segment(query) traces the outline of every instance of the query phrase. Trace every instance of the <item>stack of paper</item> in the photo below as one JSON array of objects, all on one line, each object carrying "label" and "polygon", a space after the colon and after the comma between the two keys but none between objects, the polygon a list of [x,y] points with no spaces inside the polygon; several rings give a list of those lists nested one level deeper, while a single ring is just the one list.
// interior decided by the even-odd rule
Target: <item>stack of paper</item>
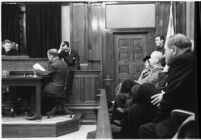
[{"label": "stack of paper", "polygon": [[36,70],[45,71],[45,69],[38,63],[37,63],[33,65],[33,68]]}]

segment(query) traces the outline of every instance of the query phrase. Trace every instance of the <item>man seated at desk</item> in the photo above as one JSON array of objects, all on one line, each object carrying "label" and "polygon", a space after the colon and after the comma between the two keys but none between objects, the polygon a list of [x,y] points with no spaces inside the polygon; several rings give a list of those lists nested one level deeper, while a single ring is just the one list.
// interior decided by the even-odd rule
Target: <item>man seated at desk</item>
[{"label": "man seated at desk", "polygon": [[[51,49],[47,51],[47,55],[49,60],[49,65],[47,69],[45,71],[35,70],[37,75],[47,78],[48,78],[48,82],[44,85],[43,92],[43,93],[42,97],[47,96],[53,96],[53,97],[58,94],[60,94],[63,89],[64,88],[67,74],[68,68],[65,62],[61,59],[59,59],[58,54],[58,53],[57,49]],[[28,120],[32,120],[41,119],[39,118],[38,118],[37,114],[32,115],[34,116],[27,117]],[[42,104],[43,106],[43,101]]]},{"label": "man seated at desk", "polygon": [[3,41],[2,54],[2,55],[6,55],[10,56],[14,55],[18,55],[18,53],[16,49],[12,47],[12,42],[9,40],[7,39]]}]

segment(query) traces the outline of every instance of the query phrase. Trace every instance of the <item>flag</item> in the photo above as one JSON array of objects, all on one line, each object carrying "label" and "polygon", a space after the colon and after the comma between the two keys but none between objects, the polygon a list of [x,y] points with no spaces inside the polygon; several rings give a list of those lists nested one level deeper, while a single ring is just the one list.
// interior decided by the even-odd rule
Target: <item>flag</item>
[{"label": "flag", "polygon": [[172,3],[171,1],[170,10],[169,20],[168,27],[166,37],[165,43],[165,47],[167,44],[167,40],[170,36],[174,35],[174,27],[173,20],[172,7]]},{"label": "flag", "polygon": [[[171,1],[170,10],[169,20],[168,27],[166,36],[165,45],[164,46],[168,45],[167,44],[167,40],[170,36],[174,35],[174,28],[173,24],[174,26],[173,21],[172,7],[172,3]],[[163,72],[167,72],[169,70],[169,66],[166,64],[163,70]]]}]

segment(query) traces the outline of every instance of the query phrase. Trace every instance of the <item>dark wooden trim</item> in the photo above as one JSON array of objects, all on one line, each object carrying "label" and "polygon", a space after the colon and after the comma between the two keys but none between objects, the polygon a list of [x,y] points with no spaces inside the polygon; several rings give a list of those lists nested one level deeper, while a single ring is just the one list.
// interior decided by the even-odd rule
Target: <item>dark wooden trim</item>
[{"label": "dark wooden trim", "polygon": [[100,139],[105,138],[110,139],[112,138],[112,134],[110,125],[110,121],[109,117],[108,108],[107,104],[106,95],[105,89],[100,89],[100,100],[99,104],[100,108],[98,111],[97,126],[96,134],[96,138]]},{"label": "dark wooden trim", "polygon": [[73,14],[74,16],[73,12],[74,14],[73,10],[74,8],[73,4],[70,4],[70,44],[72,47],[73,49],[74,45],[74,26],[73,28],[74,22],[74,17]]},{"label": "dark wooden trim", "polygon": [[96,62],[97,63],[101,63],[101,60],[88,60],[88,62],[95,63]]},{"label": "dark wooden trim", "polygon": [[20,56],[21,55],[17,56],[2,56],[2,61],[17,61],[15,62],[20,61],[35,61],[33,62],[38,61],[47,61],[48,63],[48,58],[28,58],[30,57],[26,55]]},{"label": "dark wooden trim", "polygon": [[155,31],[156,28],[155,27],[152,27],[148,28],[114,28],[106,29],[106,31],[116,33],[116,32],[121,33],[121,32],[126,33],[124,32],[128,33],[131,33],[136,32],[134,33],[139,32],[141,32],[139,33],[146,32],[144,33]]},{"label": "dark wooden trim", "polygon": [[157,2],[155,1],[116,1],[106,2],[102,1],[107,5],[121,5],[134,4],[154,4]]}]

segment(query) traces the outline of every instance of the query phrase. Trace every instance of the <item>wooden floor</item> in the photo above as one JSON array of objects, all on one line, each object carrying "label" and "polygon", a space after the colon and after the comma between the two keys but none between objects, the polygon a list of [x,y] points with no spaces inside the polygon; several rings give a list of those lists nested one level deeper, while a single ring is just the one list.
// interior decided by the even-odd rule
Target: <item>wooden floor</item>
[{"label": "wooden floor", "polygon": [[52,117],[48,119],[47,116],[44,116],[43,115],[42,120],[26,120],[24,116],[17,116],[13,118],[11,117],[3,117],[2,120],[2,137],[5,138],[10,138],[37,137],[55,137],[71,133],[79,130],[80,126],[80,121],[81,115],[79,114],[75,114],[71,119],[69,115],[61,115]]},{"label": "wooden floor", "polygon": [[18,116],[20,115],[13,117],[6,116],[8,117],[2,117],[2,124],[39,124],[37,123],[44,124],[53,124],[59,122],[70,120],[72,120],[72,118],[68,117],[71,115],[61,115],[49,118],[46,117],[48,116],[44,116],[43,115],[42,120],[28,120],[24,118],[26,117],[22,116]]},{"label": "wooden floor", "polygon": [[84,140],[82,139],[86,140],[87,138],[88,133],[94,131],[95,131],[97,126],[95,125],[80,125],[80,129],[77,131],[71,133],[56,137],[47,137],[31,138],[3,138],[3,140]]}]

